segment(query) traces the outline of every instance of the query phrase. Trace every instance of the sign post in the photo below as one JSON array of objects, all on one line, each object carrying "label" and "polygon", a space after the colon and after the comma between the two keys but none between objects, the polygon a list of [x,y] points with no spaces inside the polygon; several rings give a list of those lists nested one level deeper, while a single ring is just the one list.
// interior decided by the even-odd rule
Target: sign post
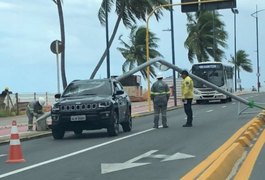
[{"label": "sign post", "polygon": [[52,42],[50,46],[51,51],[55,54],[56,54],[57,70],[57,83],[58,93],[60,93],[60,75],[59,71],[60,73],[59,64],[59,55],[62,51],[63,49],[62,42],[58,40],[56,40]]}]

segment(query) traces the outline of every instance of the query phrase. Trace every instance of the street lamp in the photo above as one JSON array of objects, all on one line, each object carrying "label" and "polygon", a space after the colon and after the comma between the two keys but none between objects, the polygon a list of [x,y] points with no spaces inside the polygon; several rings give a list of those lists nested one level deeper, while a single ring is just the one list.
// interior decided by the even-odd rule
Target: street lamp
[{"label": "street lamp", "polygon": [[106,42],[107,50],[107,54],[106,58],[108,59],[106,59],[107,65],[107,78],[110,78],[110,60],[109,45],[109,29],[108,14],[108,0],[105,2],[106,21]]},{"label": "street lamp", "polygon": [[234,56],[235,66],[234,64],[235,70],[234,70],[235,72],[235,91],[237,91],[237,55],[236,40],[236,16],[239,12],[238,9],[235,9],[233,8],[231,9],[233,14],[234,14]]},{"label": "street lamp", "polygon": [[260,78],[259,63],[259,44],[258,29],[258,13],[265,10],[265,9],[259,10],[259,12],[256,4],[256,11],[250,15],[256,19],[256,35],[257,51],[257,89],[259,93],[260,87],[260,83],[259,76]]},{"label": "street lamp", "polygon": [[[175,58],[174,43],[174,28],[173,13],[173,8],[171,5],[170,14],[171,33],[171,37],[172,53],[172,64],[175,65]],[[176,86],[176,73],[174,69],[173,72],[173,91],[174,101],[174,105],[177,106],[177,101]],[[170,4],[174,4],[173,3],[172,1],[174,0],[170,0]]]},{"label": "street lamp", "polygon": [[[172,55],[172,64],[175,65],[175,58],[174,43],[174,29],[166,29],[161,31],[170,31],[171,33],[171,39]],[[177,101],[176,86],[176,74],[174,69],[173,72],[173,90],[174,102],[174,106],[177,106]],[[171,17],[171,28],[173,28],[173,17]],[[166,68],[167,70],[169,69],[167,68]]]}]

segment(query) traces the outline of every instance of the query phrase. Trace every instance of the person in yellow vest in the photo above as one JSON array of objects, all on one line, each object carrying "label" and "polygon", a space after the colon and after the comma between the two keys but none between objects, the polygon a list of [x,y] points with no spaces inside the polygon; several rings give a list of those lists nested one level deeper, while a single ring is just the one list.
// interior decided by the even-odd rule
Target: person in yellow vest
[{"label": "person in yellow vest", "polygon": [[184,105],[184,110],[187,116],[187,120],[186,124],[183,125],[183,127],[192,127],[193,115],[192,107],[193,93],[193,81],[189,76],[189,75],[188,71],[184,70],[181,72],[181,76],[183,79],[181,85],[182,101]]},{"label": "person in yellow vest", "polygon": [[151,98],[153,102],[154,112],[154,127],[152,128],[158,128],[159,126],[159,120],[160,112],[162,115],[162,122],[163,128],[168,128],[167,121],[167,106],[168,100],[170,96],[170,91],[168,86],[163,80],[162,82],[163,76],[163,74],[162,73],[158,73],[157,76],[157,81],[152,85],[151,90]]}]

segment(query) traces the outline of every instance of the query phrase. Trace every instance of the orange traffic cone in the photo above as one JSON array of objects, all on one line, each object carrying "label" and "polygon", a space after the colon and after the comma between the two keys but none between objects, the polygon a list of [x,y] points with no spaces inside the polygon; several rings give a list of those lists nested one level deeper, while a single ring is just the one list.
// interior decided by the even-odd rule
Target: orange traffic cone
[{"label": "orange traffic cone", "polygon": [[9,153],[7,163],[14,163],[25,162],[25,161],[22,154],[21,145],[19,137],[18,130],[17,126],[16,121],[14,121],[12,122],[11,133],[10,140]]}]

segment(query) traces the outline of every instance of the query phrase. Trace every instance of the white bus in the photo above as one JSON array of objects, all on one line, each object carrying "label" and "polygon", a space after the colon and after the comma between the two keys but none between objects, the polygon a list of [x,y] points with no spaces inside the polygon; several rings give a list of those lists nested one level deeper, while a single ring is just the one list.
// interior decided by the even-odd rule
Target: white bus
[{"label": "white bus", "polygon": [[[222,89],[231,93],[235,92],[234,91],[233,84],[233,67],[228,65],[224,65],[223,63],[219,62],[203,62],[201,63],[193,64],[191,71],[193,75],[195,75],[217,86]],[[228,96],[221,93],[220,93],[214,89],[206,86],[203,82],[201,82],[194,80],[194,100],[199,104],[203,102],[208,102],[214,100],[219,100],[222,102],[232,101],[231,97]]]}]

